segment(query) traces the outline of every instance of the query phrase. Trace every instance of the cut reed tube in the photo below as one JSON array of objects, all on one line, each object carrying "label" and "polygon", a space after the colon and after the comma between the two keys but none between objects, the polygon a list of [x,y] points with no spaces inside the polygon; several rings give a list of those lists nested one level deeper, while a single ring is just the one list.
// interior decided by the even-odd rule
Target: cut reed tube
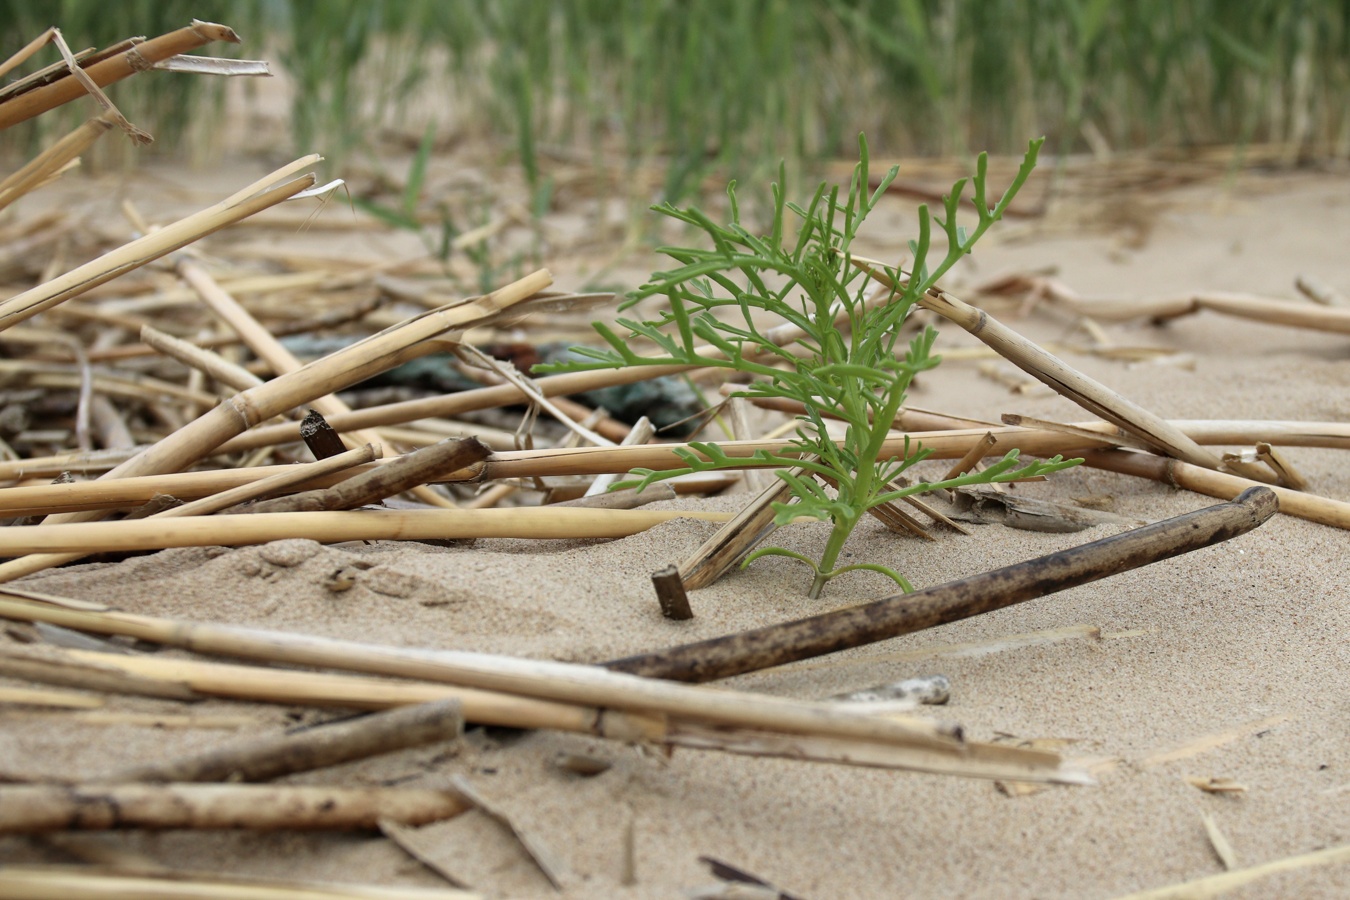
[{"label": "cut reed tube", "polygon": [[719,522],[729,519],[731,514],[706,512],[523,507],[480,510],[412,510],[288,512],[166,519],[160,516],[134,520],[9,527],[0,530],[0,555],[17,556],[25,554],[55,555],[157,550],[171,547],[252,545],[290,538],[307,538],[326,543],[360,540],[420,540],[493,538],[565,539],[626,537],[680,517]]},{"label": "cut reed tube", "polygon": [[1236,501],[1206,508],[1053,554],[964,579],[799,620],[605,663],[610,670],[686,682],[710,681],[832,653],[989,612],[1228,540],[1258,527],[1277,511],[1277,501],[1271,488],[1256,487],[1242,493]]}]

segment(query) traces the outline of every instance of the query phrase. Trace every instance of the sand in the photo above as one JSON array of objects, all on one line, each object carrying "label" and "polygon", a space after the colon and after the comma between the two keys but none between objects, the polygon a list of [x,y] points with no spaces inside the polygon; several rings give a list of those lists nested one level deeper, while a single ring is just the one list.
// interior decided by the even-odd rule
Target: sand
[{"label": "sand", "polygon": [[[718,857],[803,898],[946,897],[1104,898],[1222,872],[1201,820],[1211,814],[1244,866],[1350,843],[1350,613],[1345,532],[1280,515],[1251,534],[1217,546],[974,619],[728,682],[738,689],[811,699],[927,673],[951,679],[952,702],[921,713],[962,724],[973,739],[1038,742],[1099,763],[1098,784],[1010,796],[988,782],[681,750],[671,756],[572,735],[472,733],[461,741],[295,778],[300,783],[441,787],[462,774],[554,848],[572,874],[568,888],[556,893],[502,830],[477,813],[422,829],[420,840],[477,890],[490,897],[674,898],[714,881],[699,856]],[[72,566],[26,579],[33,589],[109,603],[130,611],[380,642],[591,662],[807,615],[890,593],[882,577],[863,573],[833,581],[821,601],[805,599],[805,570],[783,559],[765,560],[691,596],[696,618],[679,624],[660,617],[647,575],[693,551],[715,526],[681,519],[620,541],[484,541],[442,547],[402,544],[171,550],[114,564]],[[1147,234],[1114,231],[1111,207],[1083,203],[1075,216],[1012,226],[982,249],[966,281],[1009,269],[1056,264],[1062,281],[1090,298],[1152,297],[1205,288],[1293,297],[1293,277],[1306,272],[1347,291],[1343,239],[1350,230],[1350,179],[1322,176],[1254,176],[1150,196]],[[1177,351],[1152,363],[1129,364],[1075,353],[1070,363],[1167,418],[1350,419],[1350,338],[1201,315],[1157,327],[1142,322],[1107,326],[1114,341]],[[72,715],[0,709],[0,774],[12,778],[96,773],[335,713],[245,704],[116,699],[106,708],[162,716],[162,725],[77,723]],[[103,835],[101,843],[175,868],[332,881],[434,886],[444,882],[380,836],[180,833]],[[1041,534],[988,525],[928,544],[862,524],[848,550],[899,568],[917,585],[931,585],[1117,533],[1115,524],[1072,534]],[[1007,412],[1061,420],[1091,418],[1047,390],[1016,394],[980,375],[974,363],[951,362],[921,380],[912,404],[994,422]],[[1092,498],[1125,517],[1154,520],[1210,505],[1212,498],[1083,468],[1017,490],[1048,499]],[[1350,895],[1350,864],[1278,875],[1228,896],[1330,898]],[[1293,448],[1286,453],[1319,494],[1350,501],[1343,452]],[[1083,341],[1064,316],[1041,314],[1006,321],[1038,341]],[[61,861],[64,853],[37,841],[0,839],[0,860]],[[595,754],[613,765],[590,779],[559,771],[551,762],[561,751]],[[335,595],[321,587],[325,575],[354,559],[370,565],[355,589]],[[784,546],[809,551],[823,541],[824,526],[796,525],[781,534]],[[664,507],[737,510],[744,496],[675,500]],[[1202,793],[1188,779],[1231,779],[1247,789],[1235,794]],[[635,884],[622,885],[624,834],[632,829]],[[938,349],[977,346],[949,326]],[[874,234],[873,254],[899,252],[896,243]],[[567,284],[565,259],[553,267]]]}]

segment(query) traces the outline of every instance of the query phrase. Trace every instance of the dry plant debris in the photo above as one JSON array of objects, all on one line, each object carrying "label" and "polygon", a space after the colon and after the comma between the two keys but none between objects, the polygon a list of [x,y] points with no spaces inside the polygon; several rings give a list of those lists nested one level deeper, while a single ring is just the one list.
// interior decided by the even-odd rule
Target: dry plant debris
[{"label": "dry plant debris", "polygon": [[[609,296],[555,290],[547,270],[529,272],[470,298],[420,260],[315,271],[312,261],[234,254],[228,228],[315,190],[317,155],[284,166],[201,211],[158,225],[129,207],[130,239],[49,213],[0,220],[0,276],[10,291],[0,306],[3,388],[0,392],[0,551],[3,582],[94,554],[128,554],[169,547],[257,544],[288,537],[322,541],[617,537],[683,516],[732,522],[689,561],[653,575],[665,615],[679,621],[695,616],[686,591],[712,582],[769,530],[782,482],[746,477],[753,500],[737,515],[634,507],[728,483],[684,478],[644,493],[601,493],[612,476],[685,467],[700,445],[667,442],[566,398],[675,373],[706,380],[706,361],[725,347],[689,345],[691,363],[533,377],[510,362],[509,330],[526,316],[560,337],[576,333],[570,316]],[[128,694],[178,704],[214,697],[246,703],[388,711],[286,737],[265,736],[183,759],[149,761],[135,769],[0,787],[0,834],[115,828],[380,829],[409,839],[410,827],[478,808],[507,823],[556,886],[573,878],[550,851],[465,779],[441,790],[339,785],[250,784],[417,745],[454,741],[464,723],[565,732],[636,744],[998,779],[1012,795],[1052,783],[1084,785],[1115,762],[1068,762],[1054,749],[985,743],[925,718],[869,713],[864,703],[804,701],[678,684],[755,671],[971,616],[1236,536],[1280,512],[1350,529],[1350,504],[1306,492],[1307,482],[1278,452],[1281,446],[1350,448],[1350,429],[1341,423],[1167,420],[1108,390],[981,309],[932,286],[916,302],[975,334],[997,354],[1102,419],[1064,424],[1010,415],[1001,426],[897,407],[881,454],[919,442],[960,476],[1016,447],[1029,456],[1082,455],[1086,464],[1234,501],[1032,562],[870,604],[594,666],[348,642],[137,615],[14,588],[0,593],[0,617],[177,647],[184,659],[125,652],[121,644],[61,649],[48,631],[0,643],[0,675],[69,689],[2,687],[0,701],[76,715],[137,716],[104,709],[105,697]],[[0,92],[0,129],[93,94],[102,110],[0,182],[0,210],[60,178],[114,125],[138,135],[97,88],[150,69],[236,74],[241,67],[202,65],[179,55],[214,40],[238,41],[229,28],[197,22],[177,32],[86,56],[71,54],[53,29],[0,69],[6,72],[53,41],[63,61]],[[1090,319],[1167,318],[1206,311],[1321,331],[1350,331],[1342,299],[1309,278],[1299,286],[1318,306],[1207,292],[1150,304],[1085,301],[1057,280],[1033,273],[986,284],[974,296],[1030,298]],[[198,896],[325,896],[323,887],[232,883],[188,876],[5,867],[0,892],[146,892],[169,881]],[[467,388],[419,396],[404,388],[368,404],[359,384],[437,351]],[[772,468],[796,445],[755,432],[744,405],[731,407],[735,440],[719,443],[719,465]],[[1210,839],[1232,873],[1183,886],[1188,897],[1228,888],[1283,868],[1341,861],[1344,847],[1241,870],[1210,819]],[[1032,519],[1048,530],[1087,527],[1103,515],[1000,495],[1000,520]],[[937,540],[918,516],[960,530],[944,511],[874,510],[894,530]],[[792,896],[732,866],[708,860],[718,877],[770,896]],[[802,333],[789,326],[762,332],[769,358],[785,358]],[[1187,757],[1234,738],[1228,733],[1139,761],[1142,768]],[[332,896],[471,896],[460,892],[349,888]],[[557,762],[567,772],[598,774],[610,761],[578,753]],[[362,582],[362,571],[338,569],[325,585],[336,596]],[[1090,351],[1115,358],[1147,358],[1155,351],[1097,343]],[[852,262],[893,291],[896,272],[854,256]],[[211,717],[161,713],[149,720],[210,728]],[[1191,779],[1211,794],[1246,791],[1231,779]],[[295,339],[340,341],[306,361]],[[1252,445],[1252,451],[1220,457],[1209,445]],[[803,409],[756,396],[782,418]],[[625,881],[636,879],[630,820]],[[523,495],[541,504],[484,509]],[[247,664],[203,660],[192,653],[245,658]],[[825,435],[833,414],[824,408],[816,420]],[[496,411],[496,426],[465,417]],[[219,716],[218,728],[256,720]]]}]

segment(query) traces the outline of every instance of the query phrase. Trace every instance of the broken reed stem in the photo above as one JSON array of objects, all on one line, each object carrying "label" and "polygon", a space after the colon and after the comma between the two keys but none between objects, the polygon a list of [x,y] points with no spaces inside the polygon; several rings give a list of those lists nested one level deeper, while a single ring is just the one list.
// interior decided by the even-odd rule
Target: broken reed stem
[{"label": "broken reed stem", "polygon": [[[191,516],[205,516],[271,493],[281,492],[312,479],[336,474],[354,466],[364,464],[380,458],[380,447],[367,445],[314,463],[289,466],[274,475],[206,496],[200,499],[156,513],[140,521],[158,522],[164,519],[179,519]],[[48,568],[73,562],[97,550],[85,549],[66,553],[40,554],[27,560],[28,564]],[[114,528],[119,523],[110,523]]]},{"label": "broken reed stem", "polygon": [[72,868],[26,866],[7,866],[0,870],[0,896],[30,898],[82,898],[88,900],[114,900],[155,898],[172,896],[178,900],[482,900],[482,895],[448,888],[421,888],[343,883],[339,886],[321,883],[220,877],[212,875],[186,875],[178,870],[157,878],[153,873],[135,874],[122,871],[103,871],[87,866]]},{"label": "broken reed stem", "polygon": [[1119,896],[1114,900],[1214,900],[1234,890],[1270,876],[1299,869],[1350,862],[1350,843],[1283,858],[1266,863],[1203,877],[1180,883]]},{"label": "broken reed stem", "polygon": [[[1216,472],[1174,460],[1142,453],[1122,450],[1091,450],[1082,452],[1085,465],[1162,482],[1172,486],[1223,499],[1232,499],[1253,486],[1255,482],[1233,475]],[[1269,486],[1279,500],[1279,512],[1337,528],[1350,529],[1350,503],[1278,486]]]},{"label": "broken reed stem", "polygon": [[1277,510],[1277,501],[1271,489],[1259,486],[1243,493],[1235,502],[1217,505],[1043,557],[960,580],[807,618],[605,663],[613,671],[685,682],[704,682],[764,669],[922,630],[1002,608],[1205,547],[1241,535],[1267,521]]},{"label": "broken reed stem", "polygon": [[101,634],[120,633],[199,652],[432,681],[547,700],[795,734],[817,734],[883,740],[940,750],[965,746],[951,730],[923,718],[870,716],[840,711],[831,704],[660,682],[587,666],[467,652],[391,647],[275,631],[157,618],[124,613],[70,609],[0,591],[0,616],[41,621]]},{"label": "broken reed stem", "polygon": [[[189,26],[147,41],[138,42],[126,51],[84,68],[84,72],[100,88],[150,68],[156,63],[216,41],[240,43],[239,37],[227,26],[194,20]],[[18,95],[0,104],[0,130],[30,119],[85,95],[85,89],[74,76],[69,74],[61,79]]]},{"label": "broken reed stem", "polygon": [[0,182],[0,211],[16,200],[40,186],[58,173],[66,165],[76,159],[112,128],[114,123],[112,117],[106,113],[98,117],[88,120],[47,148],[25,165]]},{"label": "broken reed stem", "polygon": [[[244,469],[108,478],[76,484],[15,486],[0,490],[0,512],[7,516],[40,515],[57,511],[135,507],[162,493],[188,500],[277,473],[286,467],[269,466]],[[583,448],[496,452],[483,463],[446,475],[441,482],[471,482],[553,475],[593,475],[609,472],[626,472],[636,467],[666,469],[683,465],[671,450],[682,445],[665,444],[625,448]],[[1078,428],[1101,432],[1100,439],[1070,436],[1058,431],[1004,427],[909,433],[909,438],[931,450],[934,459],[957,459],[987,431],[998,439],[990,454],[999,456],[1016,447],[1031,456],[1080,455],[1087,450],[1109,448],[1114,444],[1115,427],[1102,422],[1076,424]],[[1328,422],[1211,420],[1175,420],[1175,424],[1205,444],[1248,444],[1264,441],[1274,445],[1350,449],[1350,424]],[[0,478],[52,478],[64,471],[81,472],[84,465],[107,466],[125,456],[125,451],[93,453],[0,463]],[[759,447],[778,453],[791,452],[788,441],[724,442],[718,445],[732,457],[748,457]],[[904,453],[902,437],[887,444],[886,453]],[[337,479],[327,479],[311,486],[327,486]]]},{"label": "broken reed stem", "polygon": [[[425,418],[451,418],[462,413],[517,404],[529,399],[519,386],[509,382],[440,396],[393,403],[329,417],[331,424],[340,431],[397,424]],[[533,385],[545,398],[583,393],[605,387],[630,384],[666,376],[699,371],[698,367],[678,365],[662,366],[629,366],[616,369],[568,373],[530,379]],[[253,429],[221,447],[222,452],[232,453],[298,440],[298,426],[282,424]],[[765,339],[778,346],[784,346],[802,338],[805,332],[793,325],[781,325],[764,331]],[[699,355],[717,358],[725,355],[720,350],[707,344],[695,349]],[[894,291],[882,289],[867,301],[873,305],[893,297]],[[847,314],[842,311],[836,319],[837,325],[847,322]]]},{"label": "broken reed stem", "polygon": [[70,271],[64,275],[10,298],[0,304],[0,330],[6,329],[37,314],[236,222],[277,204],[312,186],[316,180],[313,174],[308,174],[256,195],[219,204],[145,235]]},{"label": "broken reed stem", "polygon": [[260,782],[321,768],[325,768],[386,753],[453,740],[462,733],[464,721],[458,701],[447,699],[375,713],[355,719],[325,724],[288,734],[268,735],[175,760],[147,764],[111,773],[98,779],[103,782]]},{"label": "broken reed stem", "polygon": [[70,553],[129,552],[193,546],[243,546],[293,538],[306,538],[326,544],[357,540],[431,540],[489,538],[568,539],[619,538],[629,536],[680,517],[723,523],[730,514],[692,511],[652,511],[641,509],[607,509],[525,507],[481,510],[401,510],[282,512],[168,519],[165,514],[134,520],[18,526],[0,529],[0,555],[24,557],[0,566],[0,578],[12,577],[8,568],[17,562],[32,565],[51,562],[40,557]]},{"label": "broken reed stem", "polygon": [[72,829],[101,830],[120,828],[174,829],[327,830],[377,830],[380,819],[417,826],[453,817],[470,807],[456,792],[422,789],[356,788],[262,785],[177,784],[171,785],[113,784],[45,785],[0,786],[0,834],[30,834]]},{"label": "broken reed stem", "polygon": [[241,512],[264,513],[348,510],[383,500],[434,480],[440,476],[485,459],[491,452],[487,446],[473,438],[445,440],[394,459],[387,464],[361,472],[335,486],[254,504]]},{"label": "broken reed stem", "polygon": [[1061,296],[1053,297],[1056,303],[1068,307],[1077,313],[1101,321],[1124,321],[1137,318],[1160,319],[1175,318],[1207,310],[1230,316],[1273,324],[1344,334],[1350,333],[1350,308],[1301,303],[1249,295],[1208,292],[1181,297],[1152,300],[1134,299],[1121,301],[1077,300]]},{"label": "broken reed stem", "polygon": [[[551,283],[551,276],[544,270],[539,270],[492,293],[451,307],[424,314],[249,390],[241,392],[103,476],[108,479],[177,472],[218,448],[224,441],[273,416],[380,373],[406,359],[410,350],[446,331],[489,322]],[[0,582],[44,569],[40,560],[20,559],[0,564]],[[98,513],[84,512],[51,517],[48,521],[86,521],[98,517]]]},{"label": "broken reed stem", "polygon": [[[135,694],[148,692],[144,685],[165,685],[187,692],[187,700],[207,696],[295,705],[378,709],[451,697],[462,705],[466,721],[522,729],[553,729],[620,741],[746,754],[981,777],[1081,783],[1082,774],[1061,765],[1055,755],[966,741],[954,750],[912,746],[907,742],[823,736],[781,735],[765,730],[708,725],[697,720],[522,697],[511,694],[426,682],[393,681],[381,678],[83,651],[67,651],[31,680],[59,683],[58,678],[107,678],[105,685],[90,684],[90,689]],[[0,647],[0,663],[11,652]]]}]

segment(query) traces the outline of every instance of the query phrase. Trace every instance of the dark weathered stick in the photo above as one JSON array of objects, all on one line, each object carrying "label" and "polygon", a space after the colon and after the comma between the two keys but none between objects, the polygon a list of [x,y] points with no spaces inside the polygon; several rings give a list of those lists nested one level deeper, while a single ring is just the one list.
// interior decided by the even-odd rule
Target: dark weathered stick
[{"label": "dark weathered stick", "polygon": [[305,512],[327,510],[349,510],[396,495],[487,458],[492,450],[476,438],[447,439],[396,458],[381,466],[364,471],[334,486],[258,503],[239,511],[254,513]]},{"label": "dark weathered stick", "polygon": [[329,830],[376,830],[382,818],[414,826],[457,816],[470,806],[456,792],[425,789],[352,788],[308,786],[183,784],[157,785],[121,784],[0,786],[0,835],[38,833],[70,829],[101,830],[120,828],[172,829]]},{"label": "dark weathered stick", "polygon": [[651,577],[663,615],[667,618],[678,620],[688,620],[694,616],[677,566],[673,564],[652,573]]},{"label": "dark weathered stick", "polygon": [[129,768],[100,778],[107,782],[260,782],[408,748],[454,739],[462,732],[463,721],[458,700],[448,699],[369,714],[352,720],[323,725],[290,734],[273,735],[179,759]]},{"label": "dark weathered stick", "polygon": [[687,682],[702,682],[733,676],[847,649],[989,612],[1228,540],[1261,525],[1278,510],[1275,492],[1258,486],[1243,492],[1235,501],[1202,509],[1077,547],[949,583],[803,619],[605,663],[610,670]]}]

